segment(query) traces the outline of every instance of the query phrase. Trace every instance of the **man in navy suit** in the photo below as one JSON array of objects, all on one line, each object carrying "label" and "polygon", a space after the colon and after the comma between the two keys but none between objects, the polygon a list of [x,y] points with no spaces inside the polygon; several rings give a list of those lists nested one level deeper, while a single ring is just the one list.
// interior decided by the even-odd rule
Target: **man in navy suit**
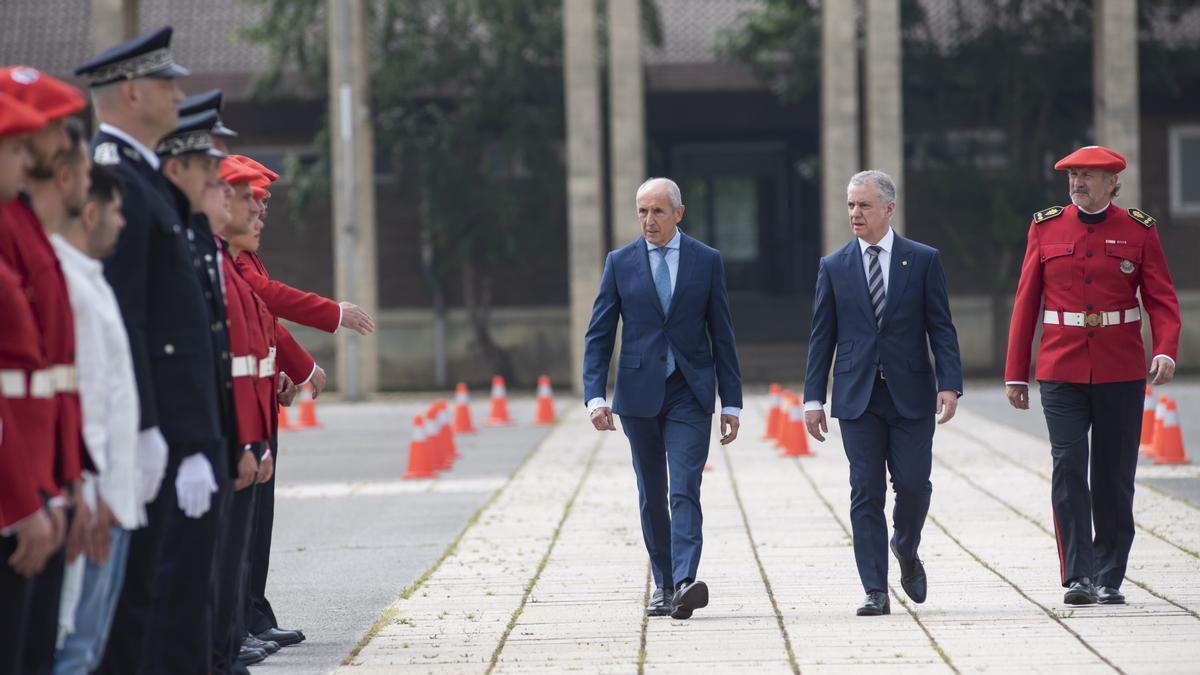
[{"label": "man in navy suit", "polygon": [[[867,594],[858,616],[890,614],[887,586],[887,526],[884,514],[887,469],[896,492],[890,548],[900,563],[902,589],[918,604],[926,599],[926,574],[917,552],[931,494],[930,478],[935,415],[939,424],[952,419],[963,387],[957,335],[951,319],[944,274],[938,251],[899,236],[889,227],[897,196],[893,180],[881,171],[862,171],[851,178],[848,188],[848,213],[855,240],[820,261],[804,391],[807,430],[820,442],[828,431],[824,408],[831,362],[834,373],[831,415],[840,419],[843,442],[850,466],[853,545],[860,579]],[[937,367],[930,367],[930,349]]]},{"label": "man in navy suit", "polygon": [[[742,402],[740,375],[720,253],[683,233],[677,227],[685,212],[678,186],[667,178],[653,178],[637,190],[636,205],[643,236],[608,255],[585,341],[583,380],[587,405],[596,430],[614,430],[613,413],[618,414],[630,443],[639,492],[642,530],[656,585],[647,614],[685,619],[708,603],[708,588],[696,578],[702,547],[701,479],[709,448],[715,397],[720,392],[722,445],[736,439]],[[622,319],[622,344],[612,407],[605,398],[618,320]]]}]

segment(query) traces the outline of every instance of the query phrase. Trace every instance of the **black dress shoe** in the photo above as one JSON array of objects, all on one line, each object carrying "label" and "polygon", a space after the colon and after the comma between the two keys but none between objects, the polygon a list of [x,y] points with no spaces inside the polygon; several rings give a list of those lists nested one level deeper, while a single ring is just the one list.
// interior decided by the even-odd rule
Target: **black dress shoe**
[{"label": "black dress shoe", "polygon": [[862,605],[857,609],[856,616],[873,616],[886,615],[890,614],[890,598],[886,592],[878,591],[872,591],[867,593]]},{"label": "black dress shoe", "polygon": [[672,604],[665,595],[665,591],[661,588],[656,588],[653,592],[649,603],[646,610],[647,616],[666,616],[672,613]]},{"label": "black dress shoe", "polygon": [[285,630],[277,628],[271,628],[254,636],[260,640],[277,642],[282,648],[284,647],[300,643],[305,639],[303,633],[297,630]]},{"label": "black dress shoe", "polygon": [[267,653],[261,649],[242,647],[240,650],[236,660],[237,663],[243,665],[251,665],[259,663],[263,661],[267,658]]},{"label": "black dress shoe", "polygon": [[670,616],[676,619],[687,619],[691,617],[695,609],[699,609],[707,606],[709,599],[708,589],[705,583],[701,581],[694,581],[685,583],[678,588],[674,594],[671,602],[672,608]]},{"label": "black dress shoe", "polygon": [[278,642],[262,640],[252,635],[247,634],[243,639],[243,646],[260,649],[264,651],[269,655],[273,654],[279,651],[281,647]]},{"label": "black dress shoe", "polygon": [[916,603],[922,603],[926,600],[927,584],[926,575],[922,561],[918,558],[907,559],[900,555],[893,539],[889,546],[899,562],[901,573],[901,585],[906,594]]},{"label": "black dress shoe", "polygon": [[1088,577],[1081,577],[1071,582],[1067,591],[1064,596],[1064,603],[1070,605],[1089,605],[1098,603],[1097,591]]},{"label": "black dress shoe", "polygon": [[1117,588],[1105,586],[1100,586],[1096,588],[1097,600],[1099,604],[1112,605],[1126,604],[1125,596]]}]

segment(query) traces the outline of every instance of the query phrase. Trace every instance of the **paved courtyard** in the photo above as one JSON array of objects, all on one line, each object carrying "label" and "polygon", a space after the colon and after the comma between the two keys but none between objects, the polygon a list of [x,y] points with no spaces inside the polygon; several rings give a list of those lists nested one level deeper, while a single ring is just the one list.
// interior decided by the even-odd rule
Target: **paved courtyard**
[{"label": "paved courtyard", "polygon": [[[465,489],[478,511],[456,504],[461,530],[425,536],[449,547],[426,546],[419,555],[428,566],[373,580],[372,599],[392,597],[359,631],[359,645],[346,645],[341,673],[661,672],[766,673],[845,671],[1136,672],[1197,672],[1200,655],[1200,504],[1187,496],[1200,480],[1199,467],[1140,467],[1136,514],[1138,530],[1125,590],[1128,606],[1070,608],[1062,604],[1049,501],[1050,461],[1044,439],[992,410],[999,400],[967,398],[956,420],[938,429],[934,445],[933,502],[920,551],[929,573],[928,601],[916,606],[899,589],[897,568],[892,564],[892,616],[864,618],[853,616],[861,597],[849,536],[847,467],[835,421],[825,444],[809,443],[815,456],[786,460],[762,439],[767,398],[757,394],[748,398],[741,437],[732,447],[713,446],[703,488],[706,546],[699,576],[711,587],[712,604],[687,621],[643,617],[651,582],[637,518],[634,478],[623,433],[595,433],[576,402],[559,401],[562,420],[547,433],[491,429],[469,441],[464,467],[474,454],[493,456],[491,472],[466,484],[454,472],[423,487],[376,488],[374,493],[425,491],[430,496]],[[315,666],[308,642],[271,658],[255,672],[296,672],[288,664]],[[276,608],[296,603],[302,583],[274,588]],[[356,497],[333,494],[306,499],[335,510]],[[281,461],[281,490],[304,503],[302,481],[289,488],[289,473]],[[331,429],[357,407],[327,406]],[[409,505],[435,518],[436,502],[409,497]],[[283,517],[281,540],[295,540],[298,524]],[[319,614],[304,626],[311,638],[323,629]],[[307,578],[317,605],[326,582]],[[387,537],[406,538],[403,527],[387,527]],[[393,448],[403,444],[402,431],[388,438]],[[1163,480],[1185,486],[1181,491],[1161,488]],[[298,437],[296,455],[304,456],[307,441]],[[376,537],[362,546],[392,545]],[[325,567],[323,578],[337,578],[338,572]]]}]

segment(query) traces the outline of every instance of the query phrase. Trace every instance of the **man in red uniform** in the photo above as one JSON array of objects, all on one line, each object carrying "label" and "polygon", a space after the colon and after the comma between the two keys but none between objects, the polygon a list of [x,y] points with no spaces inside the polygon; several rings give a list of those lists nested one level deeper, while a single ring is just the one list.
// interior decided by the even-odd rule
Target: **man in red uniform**
[{"label": "man in red uniform", "polygon": [[[12,267],[29,297],[41,342],[44,370],[33,377],[41,382],[34,389],[48,388],[48,398],[33,397],[12,403],[18,415],[30,414],[29,442],[54,448],[53,454],[41,454],[36,468],[47,491],[73,511],[66,554],[55,554],[35,580],[32,613],[25,653],[27,671],[42,672],[52,663],[57,633],[58,602],[66,556],[78,556],[93,518],[82,500],[70,501],[79,486],[85,460],[82,442],[81,415],[76,387],[74,327],[66,283],[47,233],[57,230],[58,222],[47,222],[43,215],[56,217],[64,205],[56,174],[70,143],[64,128],[65,119],[86,107],[82,94],[70,85],[23,65],[0,69],[0,91],[39,111],[49,123],[29,138],[35,161],[27,176],[27,187],[45,194],[43,213],[37,213],[28,193],[0,204],[0,257]],[[80,209],[87,190],[86,184],[70,188],[80,194]],[[77,173],[86,181],[86,170]]]},{"label": "man in red uniform", "polygon": [[1009,401],[1017,409],[1027,409],[1031,345],[1037,323],[1043,323],[1036,372],[1053,453],[1052,500],[1062,582],[1067,604],[1124,604],[1120,591],[1134,534],[1132,505],[1146,373],[1146,357],[1141,334],[1142,313],[1148,315],[1153,341],[1150,375],[1157,386],[1173,379],[1181,324],[1179,306],[1153,218],[1136,208],[1123,209],[1112,203],[1120,188],[1118,173],[1127,165],[1120,153],[1095,145],[1080,149],[1057,162],[1054,169],[1068,171],[1071,205],[1050,207],[1034,214],[1015,300],[1009,338],[1005,378]]},{"label": "man in red uniform", "polygon": [[[5,330],[0,331],[0,675],[24,672],[23,659],[33,586],[29,578],[41,571],[46,561],[61,544],[61,535],[44,506],[45,493],[38,474],[30,469],[40,464],[42,455],[53,460],[52,445],[34,445],[23,434],[27,422],[12,404],[30,398],[30,376],[44,366],[36,324],[21,279],[8,264],[0,259],[0,316],[4,317]],[[0,94],[0,203],[16,197],[33,163],[25,136],[44,127],[47,119],[41,113],[4,94]]]},{"label": "man in red uniform", "polygon": [[220,168],[221,185],[206,192],[205,211],[220,242],[231,357],[233,405],[237,431],[236,443],[243,448],[241,462],[257,470],[248,480],[239,481],[227,504],[226,527],[217,560],[218,592],[213,619],[213,673],[233,673],[266,657],[266,651],[254,654],[235,665],[245,633],[242,609],[246,602],[244,581],[256,493],[255,484],[269,479],[273,464],[269,444],[273,391],[268,391],[266,397],[260,396],[260,374],[268,368],[274,375],[274,321],[264,305],[237,270],[233,260],[241,253],[245,236],[250,233],[255,214],[251,200],[249,183],[256,175],[238,163],[224,160]]}]

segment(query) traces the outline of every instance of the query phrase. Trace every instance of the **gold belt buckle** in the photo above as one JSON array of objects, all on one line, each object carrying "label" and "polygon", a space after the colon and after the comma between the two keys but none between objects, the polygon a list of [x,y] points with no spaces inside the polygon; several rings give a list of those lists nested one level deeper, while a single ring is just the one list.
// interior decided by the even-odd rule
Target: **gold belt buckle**
[{"label": "gold belt buckle", "polygon": [[1089,327],[1095,327],[1101,325],[1101,315],[1098,313],[1087,313],[1085,317],[1085,324]]}]

